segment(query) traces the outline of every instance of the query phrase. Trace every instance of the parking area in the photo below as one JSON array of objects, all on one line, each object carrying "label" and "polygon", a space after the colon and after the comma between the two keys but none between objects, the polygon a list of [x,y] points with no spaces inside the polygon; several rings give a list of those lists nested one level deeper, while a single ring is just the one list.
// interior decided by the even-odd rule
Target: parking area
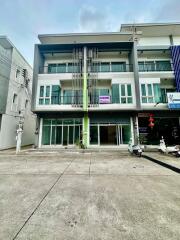
[{"label": "parking area", "polygon": [[[180,239],[180,175],[177,173],[143,158],[132,157],[126,151],[80,151],[74,150],[25,151],[18,156],[13,155],[13,152],[0,153],[0,239],[43,240],[78,240],[121,240],[136,240],[155,239],[170,240]],[[180,160],[167,157],[169,162],[174,161],[180,161]]]}]

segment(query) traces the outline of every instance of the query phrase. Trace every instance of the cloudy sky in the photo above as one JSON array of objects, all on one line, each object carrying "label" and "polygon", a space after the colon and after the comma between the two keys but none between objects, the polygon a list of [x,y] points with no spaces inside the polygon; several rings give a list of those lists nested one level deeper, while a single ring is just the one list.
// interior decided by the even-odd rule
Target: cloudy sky
[{"label": "cloudy sky", "polygon": [[33,52],[34,44],[39,42],[36,35],[46,33],[56,33],[79,32],[87,32],[118,31],[122,23],[167,22],[180,22],[180,0],[102,0],[0,0],[0,35],[7,35],[14,44],[21,52],[31,65],[33,64]]}]

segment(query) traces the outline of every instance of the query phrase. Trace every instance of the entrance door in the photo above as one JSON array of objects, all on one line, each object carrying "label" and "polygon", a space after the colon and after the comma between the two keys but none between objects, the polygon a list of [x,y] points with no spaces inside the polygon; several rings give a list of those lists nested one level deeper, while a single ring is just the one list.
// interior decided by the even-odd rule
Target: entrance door
[{"label": "entrance door", "polygon": [[72,126],[67,126],[69,127],[68,136],[69,136],[68,139],[68,144],[73,144],[73,138],[74,132],[73,134],[74,127]]},{"label": "entrance door", "polygon": [[62,143],[62,126],[57,126],[56,129],[56,143],[57,145],[61,145]]},{"label": "entrance door", "polygon": [[68,126],[63,126],[63,145],[68,145]]},{"label": "entrance door", "polygon": [[115,125],[111,125],[109,126],[100,126],[100,144],[105,145],[116,145],[117,143],[116,128],[116,126]]}]

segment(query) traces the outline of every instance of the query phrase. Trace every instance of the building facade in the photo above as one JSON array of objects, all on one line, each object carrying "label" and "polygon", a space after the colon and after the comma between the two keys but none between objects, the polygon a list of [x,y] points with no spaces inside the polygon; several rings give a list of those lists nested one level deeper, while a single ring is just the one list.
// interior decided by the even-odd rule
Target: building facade
[{"label": "building facade", "polygon": [[31,67],[7,37],[3,36],[0,36],[0,150],[15,147],[16,145],[16,140],[17,130],[20,122],[23,126],[22,141],[22,145],[28,145],[34,143],[34,138],[35,126],[36,120],[34,115],[31,111],[32,85],[32,76],[33,72]]},{"label": "building facade", "polygon": [[35,45],[33,87],[32,110],[38,115],[38,143],[39,147],[48,146],[70,146],[78,144],[82,142],[84,147],[101,146],[122,146],[128,143],[131,137],[135,143],[139,141],[143,144],[158,144],[161,136],[164,136],[165,140],[172,144],[180,142],[179,111],[177,107],[173,109],[169,107],[167,95],[178,91],[177,85],[178,81],[175,72],[175,66],[172,53],[175,46],[180,45],[180,24],[141,24],[134,26],[125,24],[121,26],[120,32],[112,33],[74,34],[46,35],[39,35],[40,44]]}]

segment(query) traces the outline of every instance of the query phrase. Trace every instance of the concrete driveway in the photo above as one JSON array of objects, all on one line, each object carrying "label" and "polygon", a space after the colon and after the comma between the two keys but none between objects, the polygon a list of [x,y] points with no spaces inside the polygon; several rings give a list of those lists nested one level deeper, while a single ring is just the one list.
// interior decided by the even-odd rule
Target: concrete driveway
[{"label": "concrete driveway", "polygon": [[67,240],[134,240],[171,240],[180,239],[180,175],[170,170],[142,158],[133,157],[124,152],[113,151],[91,152],[79,152],[75,150],[67,151],[63,150],[47,151],[36,151],[32,152],[27,150],[18,156],[14,156],[12,153],[0,154],[0,239],[4,240],[8,239],[29,240]]}]

